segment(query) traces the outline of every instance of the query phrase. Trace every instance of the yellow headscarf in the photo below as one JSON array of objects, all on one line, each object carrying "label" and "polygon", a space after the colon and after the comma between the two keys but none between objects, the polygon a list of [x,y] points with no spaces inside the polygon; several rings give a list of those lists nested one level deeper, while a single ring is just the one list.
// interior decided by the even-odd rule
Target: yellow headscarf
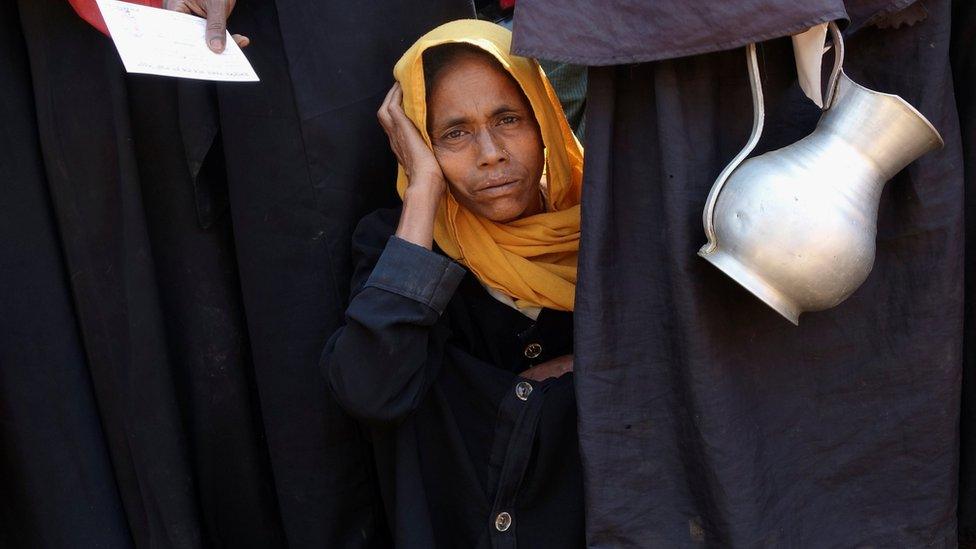
[{"label": "yellow headscarf", "polygon": [[[500,26],[479,20],[458,20],[440,26],[420,38],[395,65],[394,74],[403,91],[403,107],[430,147],[431,141],[426,129],[426,99],[422,53],[429,48],[446,43],[469,43],[492,55],[513,75],[528,99],[538,122],[546,151],[546,212],[507,223],[497,223],[477,215],[460,205],[448,191],[442,199],[434,225],[434,238],[439,247],[449,256],[465,265],[486,285],[513,297],[519,307],[538,306],[559,310],[573,311],[580,229],[580,201],[583,159],[582,148],[569,127],[559,101],[537,61],[510,54],[511,32]],[[396,188],[402,198],[409,180],[400,166]]]}]

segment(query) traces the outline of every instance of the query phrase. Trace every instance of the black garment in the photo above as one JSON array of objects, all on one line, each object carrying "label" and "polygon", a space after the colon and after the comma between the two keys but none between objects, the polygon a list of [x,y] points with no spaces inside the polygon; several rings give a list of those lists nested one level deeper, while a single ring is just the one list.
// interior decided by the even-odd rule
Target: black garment
[{"label": "black garment", "polygon": [[521,55],[584,65],[611,65],[668,59],[733,48],[798,32],[816,24],[846,17],[843,0],[809,0],[801,2],[786,0],[742,0],[717,2],[713,0],[675,0],[635,3],[619,0],[605,1],[583,0],[537,0],[516,5],[514,24],[513,51]]},{"label": "black garment", "polygon": [[[276,548],[285,544],[269,466],[240,291],[227,194],[223,152],[219,135],[195,149],[187,136],[186,126],[200,120],[194,107],[214,92],[211,86],[205,83],[131,75],[128,79],[134,145],[149,236],[161,298],[161,314],[166,325],[175,388],[188,440],[189,462],[194,473],[205,546]],[[191,176],[194,154],[202,154],[196,177]]]},{"label": "black garment", "polygon": [[96,407],[91,378],[68,285],[56,220],[52,214],[36,124],[30,73],[16,3],[4,2],[0,4],[0,140],[0,173],[4,179],[0,210],[0,480],[0,547],[98,547],[125,548],[132,544],[113,474],[103,429]]},{"label": "black garment", "polygon": [[[959,393],[962,358],[963,161],[949,65],[949,2],[924,1],[929,17],[913,25],[881,30],[865,23],[866,14],[907,2],[847,2],[853,33],[848,35],[846,71],[855,81],[876,90],[898,94],[920,110],[944,136],[946,147],[921,158],[887,184],[880,205],[876,263],[866,283],[836,309],[803,315],[795,327],[695,254],[705,241],[700,214],[713,180],[748,139],[753,115],[743,49],[635,65],[593,68],[589,75],[582,238],[576,316],[576,379],[587,502],[588,540],[591,547],[785,546],[790,547],[895,547],[954,546],[956,535]],[[563,49],[517,50],[521,54],[573,53],[569,60],[596,60],[615,40],[599,40],[603,22],[625,17],[646,31],[633,40],[651,60],[669,56],[668,45],[643,37],[690,32],[679,19],[669,31],[659,14],[720,5],[727,20],[720,28],[730,36],[741,29],[742,39],[784,34],[819,18],[835,18],[840,3],[773,1],[754,11],[755,2],[681,2],[604,3],[543,1],[520,4],[515,14],[515,44],[550,41]],[[812,131],[820,112],[798,90],[790,41],[784,38],[760,47],[768,118],[758,153],[789,144]],[[527,7],[547,10],[545,27],[519,17]],[[582,4],[600,5],[601,16],[584,20]],[[576,31],[594,33],[594,42],[566,39]],[[801,12],[820,3],[812,21]]]},{"label": "black garment", "polygon": [[[51,215],[62,237],[59,243],[64,260],[64,288],[46,290],[52,298],[69,292],[86,361],[84,374],[71,377],[66,354],[64,373],[34,380],[33,395],[52,394],[34,413],[34,433],[56,433],[73,423],[44,413],[53,403],[85,403],[104,433],[72,446],[51,445],[40,460],[25,438],[0,440],[23,473],[4,474],[4,478],[44,478],[9,505],[19,513],[0,529],[18,533],[21,547],[48,546],[138,547],[281,546],[283,541],[251,374],[251,366],[238,286],[220,147],[207,156],[214,135],[204,140],[187,131],[213,120],[193,108],[204,84],[125,74],[111,40],[89,26],[62,0],[21,1],[18,20],[26,39],[34,101],[21,114],[35,119],[37,138],[23,131],[24,142],[36,144],[39,137],[51,202],[50,212],[36,202],[10,203],[26,215]],[[76,463],[89,469],[77,475],[92,489],[54,483],[64,472],[43,470],[53,459]],[[78,342],[61,331],[39,334],[53,350]],[[84,510],[117,513],[111,520],[93,514],[87,528],[77,527],[69,517]],[[45,519],[44,508],[66,496],[86,499],[62,506],[56,520]],[[91,444],[112,458],[109,469],[91,469]],[[18,359],[3,365],[10,375],[43,372]],[[4,330],[0,346],[7,350],[22,345],[23,340]],[[23,395],[28,386],[11,383],[5,390]],[[54,314],[58,309],[39,302],[36,310]],[[2,397],[4,403],[21,403],[21,399]],[[17,12],[3,23],[18,23]],[[59,275],[53,269],[38,281]],[[35,244],[44,244],[39,231]]]},{"label": "black garment", "polygon": [[472,13],[467,0],[437,0],[419,11],[413,2],[355,3],[240,0],[229,25],[254,39],[247,52],[262,80],[258,83],[201,83],[125,73],[111,40],[80,19],[65,0],[23,0],[3,9],[0,81],[6,99],[0,173],[14,179],[0,206],[4,230],[0,261],[0,436],[0,544],[4,547],[359,547],[388,545],[368,447],[358,428],[330,398],[316,371],[322,343],[339,323],[347,298],[349,235],[360,214],[397,198],[387,182],[395,180],[395,162],[372,157],[386,142],[374,113],[392,82],[391,65],[416,38],[437,24]]},{"label": "black garment", "polygon": [[[76,382],[57,389],[69,396],[92,390],[112,469],[110,476],[97,475],[88,480],[101,496],[96,508],[105,508],[119,498],[125,515],[116,519],[126,526],[135,546],[200,547],[208,536],[203,530],[189,441],[192,437],[184,423],[194,411],[184,416],[177,404],[182,400],[175,381],[173,355],[178,340],[171,340],[161,311],[164,300],[157,277],[133,139],[126,76],[110,40],[87,24],[62,0],[34,0],[17,2],[30,66],[37,129],[54,218],[60,233],[63,258],[91,384]],[[118,544],[118,534],[106,532],[89,537],[93,545]],[[72,532],[50,533],[52,539],[63,539],[67,546],[80,544]],[[37,484],[38,497],[57,493],[57,485]],[[173,221],[167,227],[171,234],[198,228]],[[51,418],[50,430],[59,428],[58,418]],[[4,368],[27,368],[17,362]],[[204,350],[185,348],[188,354]],[[118,494],[106,494],[110,485]],[[59,522],[47,525],[57,531]],[[17,344],[7,339],[4,346]],[[211,387],[222,385],[218,378]]]},{"label": "black garment", "polygon": [[218,83],[220,124],[227,161],[228,186],[243,301],[278,503],[290,548],[385,546],[385,530],[369,453],[357,425],[334,403],[316,370],[323,343],[340,324],[348,297],[351,233],[360,217],[377,208],[395,204],[396,163],[388,151],[388,141],[374,115],[393,82],[392,68],[397,59],[421,35],[444,22],[473,15],[470,0],[434,0],[419,10],[414,0],[374,2],[310,2],[306,0],[240,0],[231,16],[228,27],[253,39],[245,52],[262,81],[254,84]]},{"label": "black garment", "polygon": [[[356,260],[353,297],[346,313],[346,325],[331,338],[323,354],[323,369],[341,405],[371,427],[384,500],[397,548],[501,547],[564,548],[583,546],[583,506],[572,374],[538,383],[519,378],[517,374],[530,366],[572,352],[572,314],[544,309],[536,322],[491,297],[472,274],[444,256],[393,236],[398,216],[397,210],[382,210],[363,218],[352,241]],[[506,527],[499,513],[508,513],[512,524]]]},{"label": "black garment", "polygon": [[966,181],[965,208],[966,225],[965,276],[966,281],[964,359],[964,369],[962,385],[960,475],[959,506],[959,546],[968,549],[976,549],[976,2],[959,0],[953,2],[952,64],[957,106],[959,112],[963,152],[963,164]]}]

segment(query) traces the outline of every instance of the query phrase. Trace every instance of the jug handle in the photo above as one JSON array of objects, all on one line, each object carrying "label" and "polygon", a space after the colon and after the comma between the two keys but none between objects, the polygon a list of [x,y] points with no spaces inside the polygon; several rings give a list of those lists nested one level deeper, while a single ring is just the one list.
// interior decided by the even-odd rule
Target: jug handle
[{"label": "jug handle", "polygon": [[835,98],[839,77],[843,71],[843,67],[845,52],[843,37],[836,23],[832,20],[828,25],[832,40],[832,44],[825,47],[822,54],[825,54],[833,47],[835,51],[834,63],[827,87],[823,110],[826,111],[833,105]]},{"label": "jug handle", "polygon": [[[753,104],[754,117],[751,135],[743,148],[721,172],[709,192],[703,212],[703,225],[708,241],[700,250],[698,254],[709,254],[717,248],[717,241],[714,229],[714,212],[717,199],[729,177],[755,148],[762,134],[765,117],[764,99],[755,42],[746,46],[747,61]],[[835,52],[834,64],[827,88],[827,94],[823,109],[827,110],[832,106],[839,77],[843,69],[844,53],[843,38],[836,23],[832,21],[828,24]],[[824,54],[831,48],[825,47]]]}]

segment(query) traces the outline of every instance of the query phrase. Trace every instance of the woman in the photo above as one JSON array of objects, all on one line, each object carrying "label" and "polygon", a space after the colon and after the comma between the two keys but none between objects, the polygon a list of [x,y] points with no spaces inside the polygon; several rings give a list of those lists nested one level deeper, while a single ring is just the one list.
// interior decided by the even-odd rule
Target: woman
[{"label": "woman", "polygon": [[559,102],[535,61],[510,55],[510,32],[490,23],[466,20],[445,24],[424,36],[406,52],[394,69],[397,81],[377,114],[400,165],[398,189],[403,200],[402,210],[377,212],[362,220],[353,239],[357,265],[345,326],[331,338],[323,356],[324,371],[341,405],[371,428],[384,501],[397,547],[575,547],[583,545],[583,508],[572,371],[572,315],[577,263],[582,151],[565,120]]}]

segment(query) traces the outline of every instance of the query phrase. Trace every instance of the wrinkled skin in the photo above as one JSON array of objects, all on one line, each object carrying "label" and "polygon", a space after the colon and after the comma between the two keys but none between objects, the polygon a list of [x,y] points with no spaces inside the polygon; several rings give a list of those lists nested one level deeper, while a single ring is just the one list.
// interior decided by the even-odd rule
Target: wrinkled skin
[{"label": "wrinkled skin", "polygon": [[433,151],[456,200],[470,211],[496,222],[507,222],[543,211],[539,185],[544,163],[543,144],[538,124],[530,105],[514,79],[482,56],[467,55],[458,58],[439,75],[429,96],[428,107],[428,120]]}]

